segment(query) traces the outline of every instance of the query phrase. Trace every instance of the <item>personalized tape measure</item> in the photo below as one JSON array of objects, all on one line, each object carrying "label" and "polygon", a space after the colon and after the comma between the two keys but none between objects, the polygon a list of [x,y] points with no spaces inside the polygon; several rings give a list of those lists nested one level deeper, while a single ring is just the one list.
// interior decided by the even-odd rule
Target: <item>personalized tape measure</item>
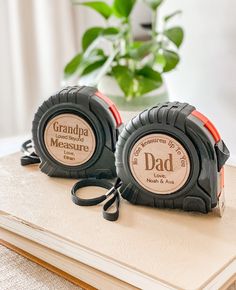
[{"label": "personalized tape measure", "polygon": [[125,127],[120,135],[116,149],[116,164],[117,174],[123,183],[120,189],[121,196],[134,204],[146,205],[159,208],[177,208],[189,211],[199,211],[205,213],[210,211],[218,205],[220,210],[223,210],[224,205],[223,196],[223,166],[230,155],[227,148],[213,124],[203,115],[192,106],[185,103],[173,102],[169,102],[154,107],[144,111],[131,120]]},{"label": "personalized tape measure", "polygon": [[[33,142],[35,153],[22,157],[22,165],[40,162],[40,169],[49,176],[78,178],[86,178],[90,177],[103,178],[111,178],[116,176],[114,153],[117,139],[122,126],[121,117],[114,104],[94,88],[90,87],[81,87],[76,86],[65,88],[52,96],[41,105],[35,115],[32,128]],[[24,144],[23,148],[26,153],[31,145],[30,140]]]},{"label": "personalized tape measure", "polygon": [[[229,152],[215,127],[208,119],[189,104],[176,102],[167,102],[141,112],[126,125],[122,131],[117,142],[115,155],[116,160],[117,179],[112,188],[108,182],[97,182],[90,179],[77,182],[72,189],[71,193],[73,202],[82,206],[89,206],[97,204],[112,196],[103,206],[103,215],[106,220],[115,221],[119,215],[119,208],[120,194],[125,199],[134,204],[145,205],[160,208],[182,209],[186,211],[195,211],[206,213],[218,206],[220,216],[224,209],[224,165],[229,156]],[[81,199],[78,192],[81,187],[95,185],[110,189],[105,195],[90,199]],[[115,203],[115,210],[108,212],[110,207]]]}]

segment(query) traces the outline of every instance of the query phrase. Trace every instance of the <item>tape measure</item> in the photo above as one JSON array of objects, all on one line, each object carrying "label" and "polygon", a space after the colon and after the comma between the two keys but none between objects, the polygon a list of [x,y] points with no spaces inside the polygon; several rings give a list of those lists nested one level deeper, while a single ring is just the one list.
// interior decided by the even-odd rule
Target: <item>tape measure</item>
[{"label": "tape measure", "polygon": [[[75,204],[82,206],[89,206],[98,204],[108,199],[103,208],[103,217],[108,220],[113,221],[117,220],[119,213],[120,194],[125,199],[134,204],[143,205],[160,208],[181,209],[187,211],[195,211],[206,213],[217,207],[220,217],[224,209],[224,165],[229,156],[229,151],[212,123],[192,106],[186,103],[168,102],[153,107],[140,113],[125,126],[118,139],[115,155],[116,161],[117,179],[113,186],[106,182],[99,182],[89,179],[77,182],[71,190],[72,200]],[[95,185],[109,189],[107,193],[99,197],[88,199],[80,198],[78,190],[83,187]],[[113,212],[108,211],[113,205]]]},{"label": "tape measure", "polygon": [[[66,87],[51,97],[41,105],[35,115],[32,128],[33,142],[29,140],[23,144],[24,155],[21,160],[22,165],[40,163],[41,170],[50,176],[78,178],[84,178],[75,184],[71,191],[73,203],[84,206],[91,206],[107,200],[103,207],[103,217],[113,221],[118,218],[119,212],[120,195],[130,203],[160,208],[169,208],[206,213],[217,207],[221,216],[224,208],[224,165],[229,156],[229,151],[213,124],[202,114],[189,104],[176,102],[169,102],[157,105],[140,113],[123,128],[120,115],[113,103],[93,87]],[[109,189],[105,195],[89,199],[81,199],[77,191],[82,187],[96,185]],[[118,176],[114,184],[100,178],[111,178]],[[110,214],[109,209],[115,203],[116,210]],[[30,152],[31,147],[35,148],[35,152]]]},{"label": "tape measure", "polygon": [[[41,105],[36,113],[33,121],[32,134],[33,146],[29,140],[23,146],[23,150],[27,154],[21,158],[22,165],[40,162],[40,170],[50,176],[74,178],[86,178],[90,177],[103,178],[111,178],[116,176],[114,153],[117,139],[122,126],[122,121],[120,115],[115,106],[109,99],[95,89],[97,88],[72,86],[74,87],[67,87],[52,96]],[[29,153],[29,147],[34,147],[35,153]]]},{"label": "tape measure", "polygon": [[172,102],[168,102],[154,107],[144,111],[131,120],[125,127],[121,133],[117,144],[116,153],[116,164],[117,174],[123,183],[120,189],[121,196],[133,204],[145,205],[160,208],[175,208],[182,209],[186,211],[197,211],[205,213],[210,211],[218,205],[220,210],[224,209],[223,188],[224,184],[223,167],[229,156],[229,151],[213,124],[203,115],[192,106],[186,103]]}]

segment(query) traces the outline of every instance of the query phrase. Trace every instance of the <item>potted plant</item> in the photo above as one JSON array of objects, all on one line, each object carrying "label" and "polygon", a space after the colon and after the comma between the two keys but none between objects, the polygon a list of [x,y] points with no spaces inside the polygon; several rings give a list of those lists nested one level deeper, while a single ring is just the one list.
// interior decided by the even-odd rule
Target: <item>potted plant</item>
[{"label": "potted plant", "polygon": [[113,0],[113,4],[109,5],[104,1],[89,1],[84,2],[74,1],[75,4],[84,5],[94,10],[98,13],[106,20],[106,27],[95,26],[90,28],[84,32],[82,39],[82,50],[64,67],[64,74],[65,80],[76,80],[79,84],[94,85],[113,100],[121,110],[139,110],[146,107],[167,99],[168,97],[163,78],[164,74],[174,69],[180,61],[178,50],[182,43],[184,36],[183,28],[176,26],[170,27],[170,20],[181,11],[176,11],[164,18],[161,24],[161,29],[157,23],[157,16],[159,8],[164,0],[142,0],[151,9],[152,15],[152,19],[151,23],[141,24],[149,38],[146,40],[139,41],[134,39],[130,17],[133,9],[137,2],[136,0]]}]

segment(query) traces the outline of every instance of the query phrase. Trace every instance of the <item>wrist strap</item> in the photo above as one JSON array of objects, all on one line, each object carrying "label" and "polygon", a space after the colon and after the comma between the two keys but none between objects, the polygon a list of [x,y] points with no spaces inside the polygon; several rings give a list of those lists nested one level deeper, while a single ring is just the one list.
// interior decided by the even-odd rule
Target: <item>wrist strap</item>
[{"label": "wrist strap", "polygon": [[[71,191],[71,197],[73,202],[78,205],[83,206],[91,206],[99,204],[105,200],[110,196],[113,195],[103,206],[103,215],[104,219],[111,221],[115,221],[117,220],[119,216],[119,212],[120,196],[118,190],[118,189],[121,185],[121,181],[118,177],[114,184],[102,179],[98,179],[88,178],[90,179],[86,179],[78,181],[73,187]],[[81,198],[78,194],[78,190],[82,188],[89,186],[96,186],[104,188],[110,190],[105,194],[95,198],[85,199]],[[113,204],[115,204],[115,211],[113,212],[108,212],[108,211]]]},{"label": "wrist strap", "polygon": [[30,152],[29,149],[33,148],[32,141],[33,140],[28,140],[24,142],[21,147],[21,151],[23,152],[24,156],[21,157],[21,165],[24,166],[32,164],[40,163],[40,159],[35,152]]}]

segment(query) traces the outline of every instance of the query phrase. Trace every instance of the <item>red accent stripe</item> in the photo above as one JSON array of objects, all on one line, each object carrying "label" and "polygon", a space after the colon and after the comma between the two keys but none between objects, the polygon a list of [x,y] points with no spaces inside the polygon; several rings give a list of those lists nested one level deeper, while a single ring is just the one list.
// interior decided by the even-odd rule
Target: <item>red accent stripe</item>
[{"label": "red accent stripe", "polygon": [[194,110],[191,114],[197,118],[201,121],[202,121],[204,125],[212,135],[216,143],[218,143],[221,139],[220,135],[218,131],[211,121],[205,116],[203,114],[196,110]]},{"label": "red accent stripe", "polygon": [[120,114],[115,105],[113,105],[110,107],[109,108],[113,115],[116,121],[117,125],[117,127],[121,125],[122,124],[122,120]]},{"label": "red accent stripe", "polygon": [[103,100],[108,104],[109,108],[109,109],[114,117],[116,121],[117,127],[121,125],[122,124],[122,120],[119,112],[114,103],[107,97],[100,92],[98,91],[94,94]]}]

